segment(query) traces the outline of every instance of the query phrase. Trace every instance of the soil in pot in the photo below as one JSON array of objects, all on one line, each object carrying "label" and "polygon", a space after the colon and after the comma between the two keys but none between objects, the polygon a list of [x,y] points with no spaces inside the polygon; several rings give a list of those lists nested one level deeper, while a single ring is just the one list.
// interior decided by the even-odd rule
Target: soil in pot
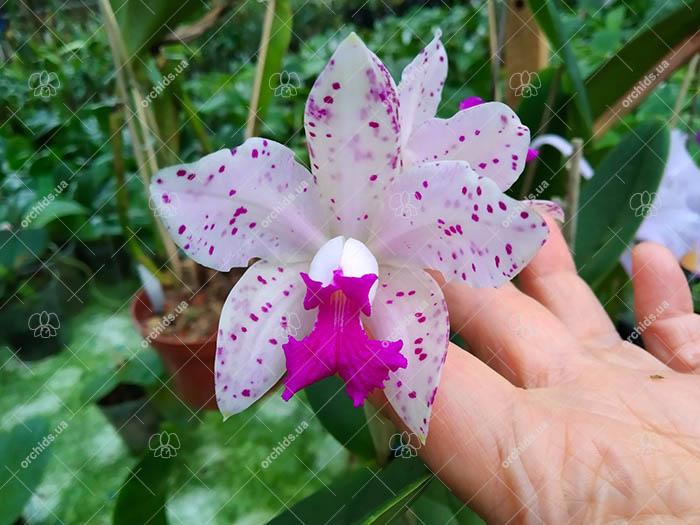
[{"label": "soil in pot", "polygon": [[217,410],[214,389],[214,367],[218,324],[221,311],[226,298],[234,285],[243,273],[244,269],[224,273],[214,273],[194,295],[181,288],[165,290],[165,301],[163,313],[156,313],[152,308],[147,296],[143,290],[139,292],[132,303],[132,315],[146,341],[156,349],[173,381],[176,394],[193,409]]}]

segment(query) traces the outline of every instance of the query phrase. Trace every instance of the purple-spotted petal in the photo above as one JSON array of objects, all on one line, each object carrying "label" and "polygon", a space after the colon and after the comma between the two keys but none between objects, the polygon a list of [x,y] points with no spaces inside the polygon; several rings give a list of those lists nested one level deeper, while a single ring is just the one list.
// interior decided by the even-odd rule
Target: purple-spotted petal
[{"label": "purple-spotted petal", "polygon": [[[511,279],[531,260],[548,236],[548,229],[545,222],[535,211],[502,193],[491,179],[477,176],[464,161],[442,161],[415,166],[407,170],[387,188],[387,203],[382,207],[383,215],[375,226],[378,235],[368,246],[376,258],[384,263],[402,266],[408,265],[439,270],[447,280],[464,281],[474,287],[498,286]],[[393,198],[396,194],[402,197],[398,202]]]},{"label": "purple-spotted petal", "polygon": [[331,237],[342,234],[363,241],[369,236],[367,226],[376,212],[376,200],[392,176],[398,173],[400,160],[398,100],[394,83],[385,67],[354,32],[341,43],[316,81],[307,100],[304,118],[306,135],[314,179],[320,188],[321,203],[329,218]]},{"label": "purple-spotted petal", "polygon": [[216,398],[220,410],[225,417],[242,411],[258,399],[280,379],[286,370],[282,345],[291,337],[304,337],[312,327],[315,315],[302,308],[305,288],[299,273],[308,268],[308,263],[299,263],[283,267],[266,261],[259,261],[248,269],[229,294],[224,305],[219,324],[215,369]]},{"label": "purple-spotted petal", "polygon": [[414,164],[445,159],[467,161],[477,174],[488,177],[494,181],[502,191],[508,189],[523,170],[527,155],[530,140],[529,129],[522,124],[514,112],[507,105],[497,102],[491,102],[474,106],[459,112],[449,119],[428,119],[412,132],[406,148],[404,162]]},{"label": "purple-spotted petal", "polygon": [[546,214],[559,221],[565,221],[565,213],[561,206],[555,202],[547,200],[536,200],[525,200],[521,201],[522,204],[536,211],[540,214]]},{"label": "purple-spotted petal", "polygon": [[373,315],[364,322],[376,338],[392,340],[399,339],[403,341],[402,353],[408,362],[407,367],[391,373],[384,389],[386,395],[396,412],[410,429],[424,442],[427,435],[431,411],[440,378],[449,340],[449,321],[447,308],[439,286],[425,271],[415,268],[401,268],[382,265],[380,269],[380,285],[373,306]]},{"label": "purple-spotted petal", "polygon": [[286,263],[311,259],[316,251],[327,239],[324,229],[324,221],[317,190],[308,171],[295,161],[291,150],[275,142],[259,138],[251,138],[236,149],[219,151],[206,156],[194,163],[168,167],[158,172],[151,181],[150,192],[158,214],[175,242],[189,256],[201,264],[222,271],[235,267],[246,266],[252,257],[261,257]]},{"label": "purple-spotted petal", "polygon": [[404,68],[397,91],[400,102],[400,119],[402,132],[406,138],[413,128],[426,120],[435,116],[440,100],[443,87],[447,75],[448,65],[446,51],[440,40],[441,32],[437,31],[433,40]]}]

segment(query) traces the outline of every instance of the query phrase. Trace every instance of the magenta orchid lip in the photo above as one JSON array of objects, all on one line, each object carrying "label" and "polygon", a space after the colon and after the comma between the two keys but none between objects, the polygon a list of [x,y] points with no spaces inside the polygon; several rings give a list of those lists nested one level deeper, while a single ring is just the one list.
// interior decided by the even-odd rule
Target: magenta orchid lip
[{"label": "magenta orchid lip", "polygon": [[[447,57],[438,34],[404,70],[398,87],[383,64],[354,33],[344,40],[314,84],[307,101],[304,119],[311,171],[295,161],[293,151],[272,140],[253,137],[237,148],[213,153],[194,163],[162,169],[153,179],[151,193],[154,201],[179,203],[164,221],[171,236],[186,254],[201,264],[220,271],[247,265],[252,258],[258,258],[232,290],[221,313],[217,340],[216,389],[218,406],[225,416],[243,411],[285,376],[283,399],[325,376],[339,374],[353,403],[361,406],[371,391],[379,387],[408,428],[424,442],[449,342],[449,315],[439,286],[424,269],[439,271],[447,281],[462,281],[474,287],[498,287],[512,278],[532,259],[548,236],[548,228],[538,211],[560,215],[561,208],[547,201],[516,201],[503,193],[520,176],[528,156],[529,131],[506,104],[473,101],[448,120],[435,117],[447,72]],[[289,319],[296,319],[292,334]]]}]

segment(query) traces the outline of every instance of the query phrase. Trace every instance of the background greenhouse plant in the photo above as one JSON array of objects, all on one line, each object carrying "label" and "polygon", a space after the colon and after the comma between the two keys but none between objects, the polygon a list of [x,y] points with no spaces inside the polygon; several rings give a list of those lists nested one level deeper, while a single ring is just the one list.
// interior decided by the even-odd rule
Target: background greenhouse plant
[{"label": "background greenhouse plant", "polygon": [[[340,381],[332,377],[306,389],[306,396],[285,405],[272,398],[223,423],[218,413],[195,411],[180,403],[152,349],[144,347],[126,312],[129,299],[140,286],[134,265],[142,255],[160,270],[168,260],[140,174],[116,81],[114,60],[100,3],[22,2],[0,8],[2,74],[0,78],[0,379],[3,386],[0,452],[3,468],[0,474],[0,523],[13,523],[21,516],[29,523],[212,521],[224,523],[293,522],[386,522],[409,511],[419,521],[478,523],[480,519],[453,496],[416,457],[393,457],[383,469],[376,465],[377,450],[363,414],[344,398]],[[259,87],[256,133],[287,144],[308,165],[302,129],[303,106],[313,82],[339,42],[353,30],[378,52],[395,78],[439,26],[451,65],[438,115],[447,118],[457,111],[461,100],[477,95],[488,101],[493,91],[487,17],[480,1],[447,8],[443,2],[369,2],[359,9],[356,3],[311,1],[171,3],[111,0],[133,66],[133,78],[156,121],[160,135],[150,139],[158,166],[195,160],[205,153],[243,142],[251,121],[251,94]],[[547,68],[535,72],[539,86],[514,109],[535,136],[546,132],[584,140],[584,152],[596,175],[581,186],[580,209],[574,249],[581,274],[591,283],[622,331],[630,328],[630,285],[618,260],[642,220],[628,204],[633,194],[657,188],[668,151],[668,122],[680,99],[679,127],[693,136],[698,129],[697,74],[686,96],[680,97],[690,51],[697,53],[697,40],[688,40],[700,24],[700,8],[682,1],[576,2],[532,0],[528,3],[549,42],[551,57]],[[171,458],[156,457],[148,446],[140,457],[130,453],[95,402],[118,381],[143,387],[162,415],[161,432],[175,433],[181,446]],[[567,158],[545,149],[510,191],[514,198],[548,185],[536,198],[565,197]],[[664,68],[665,80],[646,89],[618,117],[609,113],[646,74],[667,58],[670,49],[682,49],[684,60]],[[28,326],[30,316],[40,312],[54,313],[59,321],[54,338],[36,338]],[[309,426],[265,468],[260,464],[303,420]],[[267,15],[272,40],[260,69],[257,63]],[[55,439],[22,468],[33,447],[49,434]],[[165,87],[163,81],[183,60],[188,64]],[[496,1],[497,20],[508,14],[504,1]],[[509,78],[500,71],[501,92],[509,89]],[[406,447],[389,432],[386,445]],[[195,37],[172,36],[189,27]],[[698,160],[698,144],[690,143],[690,153]],[[203,18],[209,25],[197,36]]]}]

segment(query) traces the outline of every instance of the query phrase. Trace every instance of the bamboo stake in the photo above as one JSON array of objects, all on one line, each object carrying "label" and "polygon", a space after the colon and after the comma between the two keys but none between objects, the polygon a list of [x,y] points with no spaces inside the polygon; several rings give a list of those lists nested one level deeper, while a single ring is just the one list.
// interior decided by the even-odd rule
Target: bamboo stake
[{"label": "bamboo stake", "polygon": [[501,96],[499,82],[499,77],[500,61],[498,47],[498,33],[496,17],[496,10],[494,0],[487,0],[487,1],[489,36],[489,42],[491,62],[491,66],[493,90],[493,97],[495,101],[501,101]]}]

